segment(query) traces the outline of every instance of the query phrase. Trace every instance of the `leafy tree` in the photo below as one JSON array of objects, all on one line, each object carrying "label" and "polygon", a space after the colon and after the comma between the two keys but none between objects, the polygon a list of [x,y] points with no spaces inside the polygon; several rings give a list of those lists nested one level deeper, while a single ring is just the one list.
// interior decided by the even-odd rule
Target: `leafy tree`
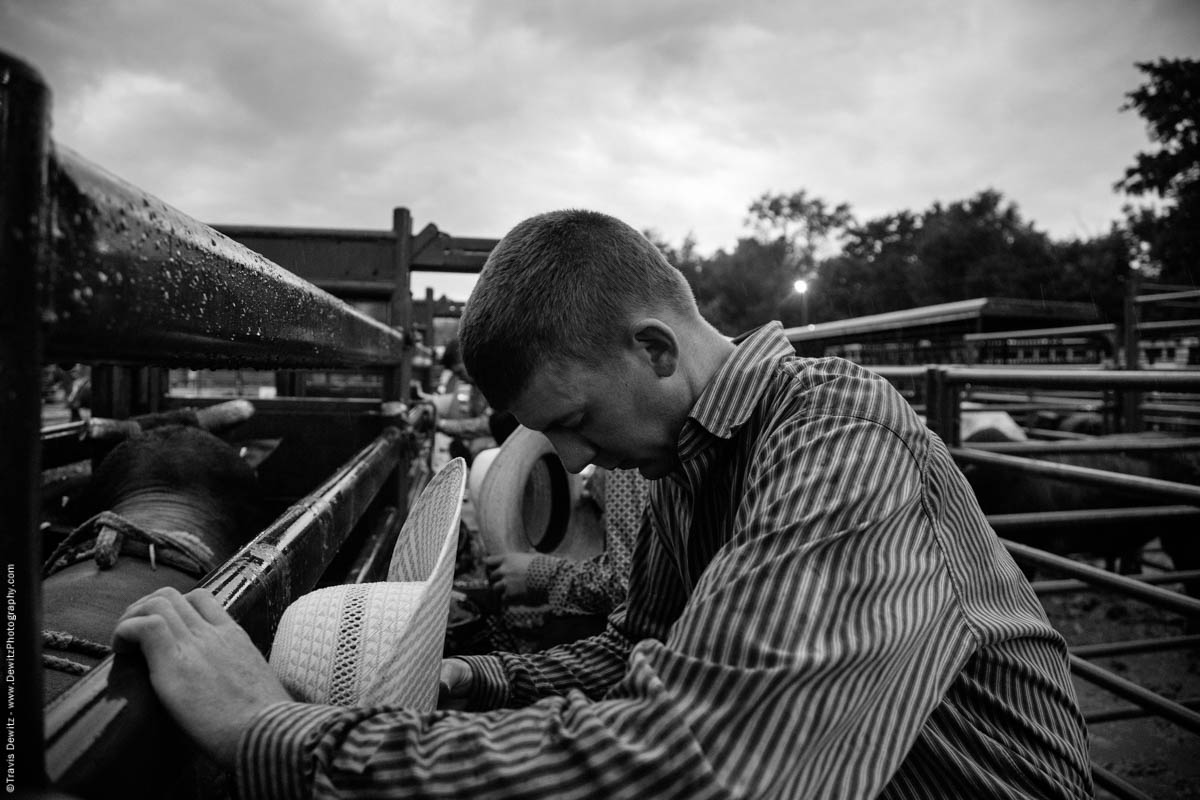
[{"label": "leafy tree", "polygon": [[1114,187],[1135,196],[1156,196],[1166,202],[1162,209],[1126,207],[1129,227],[1136,237],[1149,244],[1152,258],[1161,268],[1159,278],[1167,282],[1200,283],[1200,61],[1189,59],[1161,59],[1156,62],[1142,62],[1135,65],[1146,75],[1146,82],[1128,94],[1122,110],[1135,110],[1146,120],[1148,136],[1157,146],[1153,151],[1135,154],[1135,163]]},{"label": "leafy tree", "polygon": [[1053,273],[1054,266],[1049,239],[1023,220],[1015,204],[1006,202],[998,191],[988,189],[969,199],[944,207],[938,202],[923,214],[916,261],[910,275],[910,293],[915,304],[920,305],[988,296],[1021,297],[1039,297],[1042,286]]},{"label": "leafy tree", "polygon": [[1097,306],[1104,321],[1117,322],[1123,321],[1125,284],[1129,265],[1127,235],[1125,231],[1115,226],[1108,234],[1085,240],[1073,240],[1053,243],[1057,273],[1044,284],[1044,297],[1072,301],[1091,302]]},{"label": "leafy tree", "polygon": [[781,241],[785,247],[786,265],[795,270],[795,277],[809,277],[814,273],[817,261],[816,254],[822,245],[853,223],[854,219],[848,204],[844,203],[832,206],[820,197],[811,197],[801,188],[789,195],[765,193],[751,203],[745,223],[753,227],[763,242]]},{"label": "leafy tree", "polygon": [[787,246],[781,239],[765,242],[751,238],[741,238],[732,253],[721,250],[705,261],[694,289],[701,311],[710,322],[725,334],[734,335],[780,317],[780,301],[791,294],[794,274],[788,266]]},{"label": "leafy tree", "polygon": [[701,289],[704,258],[697,252],[697,241],[693,232],[689,232],[678,249],[673,246],[655,230],[643,230],[643,235],[663,254],[667,261],[681,271],[692,287],[694,293],[698,293]]},{"label": "leafy tree", "polygon": [[825,321],[879,313],[914,306],[907,277],[917,261],[918,235],[921,229],[921,217],[910,211],[903,211],[851,226],[844,234],[842,254],[823,261],[819,266],[818,277],[813,286],[813,318]]},{"label": "leafy tree", "polygon": [[973,197],[946,205],[935,203],[922,213],[903,211],[853,226],[845,233],[843,254],[822,263],[813,300],[825,320],[987,296],[1047,297],[1047,286],[1056,282],[1057,256],[1048,237],[1023,220],[1016,206],[994,190],[984,190]]}]

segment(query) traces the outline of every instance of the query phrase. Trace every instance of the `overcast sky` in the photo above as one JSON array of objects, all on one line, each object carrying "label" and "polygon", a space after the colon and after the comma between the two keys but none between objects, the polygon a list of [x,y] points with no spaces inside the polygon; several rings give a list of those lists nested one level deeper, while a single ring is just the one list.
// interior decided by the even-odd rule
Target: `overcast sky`
[{"label": "overcast sky", "polygon": [[[409,2],[398,0],[0,0],[0,49],[33,63],[53,89],[53,139],[197,218],[214,223],[387,229],[395,206],[409,207],[417,230],[430,221],[452,235],[497,237],[525,216],[554,208],[585,207],[606,211],[678,244],[692,231],[703,252],[732,247],[744,228],[745,209],[760,193],[804,189],[831,202],[848,202],[860,219],[965,198],[987,187],[999,190],[1040,228],[1061,239],[1105,232],[1125,201],[1111,186],[1148,142],[1140,117],[1118,109],[1141,80],[1134,61],[1200,56],[1200,2],[1189,0],[975,0],[776,2],[765,0],[668,0]],[[412,289],[466,298],[472,279],[417,274]]]}]

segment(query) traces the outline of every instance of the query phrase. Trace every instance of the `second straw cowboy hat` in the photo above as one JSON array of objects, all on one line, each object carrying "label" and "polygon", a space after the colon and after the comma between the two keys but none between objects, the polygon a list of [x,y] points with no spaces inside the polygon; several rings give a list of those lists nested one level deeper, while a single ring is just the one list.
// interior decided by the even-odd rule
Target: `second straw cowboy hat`
[{"label": "second straw cowboy hat", "polygon": [[279,624],[269,661],[284,685],[298,701],[347,706],[396,705],[425,711],[435,708],[466,474],[465,462],[459,457],[442,468],[419,495],[398,537],[386,581],[326,587],[300,597],[287,608]]},{"label": "second straw cowboy hat", "polygon": [[537,551],[545,553],[554,552],[566,534],[573,504],[572,483],[550,440],[543,434],[520,425],[509,435],[499,449],[480,453],[472,467],[470,481],[480,537],[488,554]]}]

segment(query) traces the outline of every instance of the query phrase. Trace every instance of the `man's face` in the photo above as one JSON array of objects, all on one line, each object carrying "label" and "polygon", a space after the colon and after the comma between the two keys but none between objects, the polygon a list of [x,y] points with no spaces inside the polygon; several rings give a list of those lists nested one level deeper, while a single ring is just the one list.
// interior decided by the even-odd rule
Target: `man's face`
[{"label": "man's face", "polygon": [[635,351],[629,349],[595,367],[576,361],[556,362],[542,367],[534,375],[527,388],[509,408],[522,425],[542,432],[550,439],[568,470],[578,474],[588,463],[607,468],[638,469],[644,477],[654,479],[663,477],[676,466],[676,442],[683,417],[672,411],[666,384]]}]

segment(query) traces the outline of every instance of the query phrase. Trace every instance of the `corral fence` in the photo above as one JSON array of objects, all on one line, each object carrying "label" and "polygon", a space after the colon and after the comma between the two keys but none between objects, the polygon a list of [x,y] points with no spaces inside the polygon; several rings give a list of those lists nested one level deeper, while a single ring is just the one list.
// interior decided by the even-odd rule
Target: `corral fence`
[{"label": "corral fence", "polygon": [[[98,446],[88,435],[107,421],[218,401],[166,392],[170,368],[275,371],[277,392],[254,402],[255,414],[238,432],[277,447],[259,478],[273,521],[202,581],[264,650],[290,600],[322,583],[375,579],[383,572],[418,482],[426,478],[430,431],[415,426],[409,389],[412,270],[478,271],[493,241],[451,238],[431,225],[414,235],[409,211],[397,208],[389,231],[217,229],[194,219],[52,142],[50,91],[34,68],[0,52],[0,513],[6,577],[9,786],[29,795],[182,797],[181,788],[200,794],[188,748],[165,716],[140,671],[108,658],[47,705],[43,701],[41,564],[55,530],[42,522],[50,475],[79,465],[86,474]],[[93,365],[92,420],[42,428],[43,367],[79,361]],[[315,371],[343,371],[375,376],[375,394],[366,396],[305,397],[303,377]],[[284,253],[294,269],[282,268],[266,252]]]},{"label": "corral fence", "polygon": [[[1200,370],[1121,370],[1109,368],[1073,369],[928,365],[923,367],[872,367],[892,382],[911,389],[918,383],[928,425],[945,440],[959,466],[984,465],[1015,475],[1034,475],[1046,480],[1065,481],[1141,496],[1147,505],[1116,508],[1047,511],[1032,513],[990,514],[988,520],[1017,561],[1066,578],[1034,586],[1045,592],[1092,589],[1112,592],[1183,615],[1193,621],[1200,620],[1200,600],[1170,586],[1200,586],[1200,570],[1175,568],[1137,576],[1120,574],[1011,540],[1015,533],[1059,532],[1101,523],[1126,525],[1131,530],[1153,530],[1165,521],[1191,521],[1200,537],[1200,486],[1041,459],[1076,454],[1175,454],[1200,452],[1200,437],[1182,434],[1149,437],[1070,435],[1030,428],[1027,441],[1001,442],[962,442],[964,418],[999,410],[1021,412],[1025,407],[976,401],[1004,390],[1077,392],[1084,396],[1100,393],[1121,397],[1170,393],[1194,415],[1200,390]],[[1093,645],[1075,649],[1069,657],[1074,675],[1136,706],[1142,714],[1155,715],[1200,737],[1200,698],[1169,699],[1087,659],[1111,655],[1193,649],[1200,647],[1200,636],[1186,635]],[[1093,765],[1097,784],[1115,797],[1135,799],[1150,798],[1129,779]],[[1111,711],[1087,720],[1092,724],[1139,716],[1139,712]],[[1112,407],[1144,410],[1144,405],[1117,402]]]}]

